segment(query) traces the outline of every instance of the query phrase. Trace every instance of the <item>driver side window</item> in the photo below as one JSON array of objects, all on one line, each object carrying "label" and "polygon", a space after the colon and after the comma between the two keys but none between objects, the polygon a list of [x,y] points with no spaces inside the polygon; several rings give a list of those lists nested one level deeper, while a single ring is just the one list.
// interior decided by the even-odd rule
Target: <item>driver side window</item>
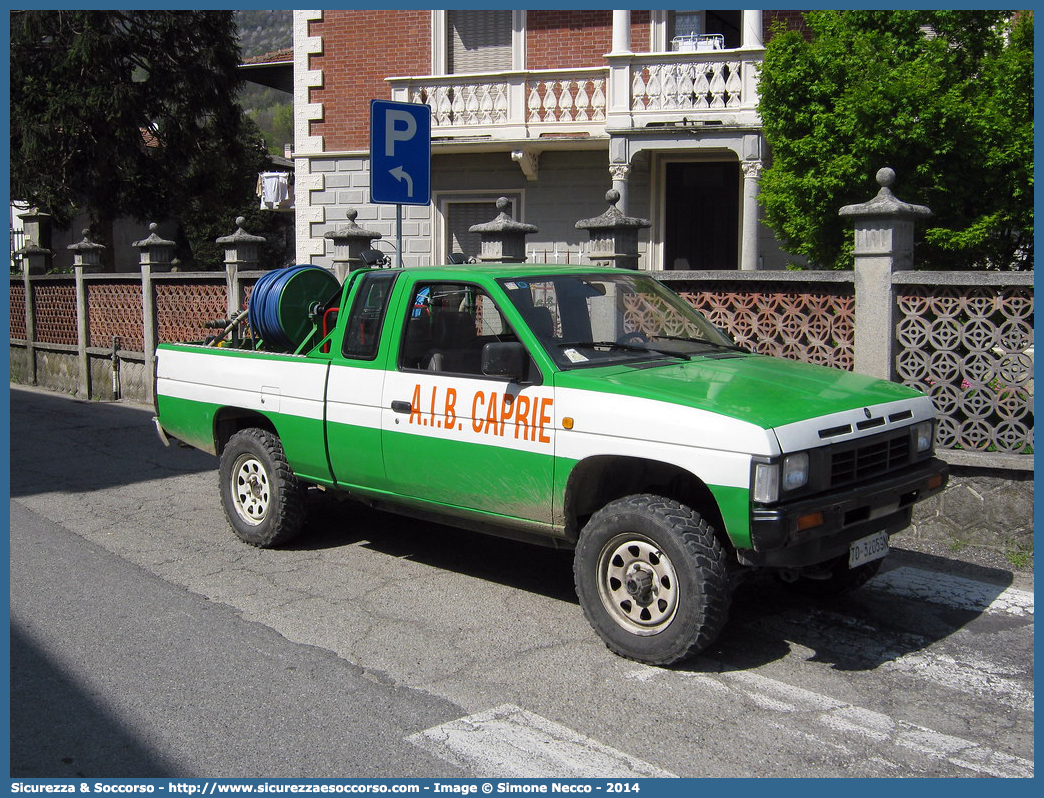
[{"label": "driver side window", "polygon": [[479,287],[467,284],[443,283],[418,284],[409,307],[404,343],[401,350],[400,367],[407,370],[424,370],[481,376],[482,350],[486,343],[518,340],[491,298]]}]

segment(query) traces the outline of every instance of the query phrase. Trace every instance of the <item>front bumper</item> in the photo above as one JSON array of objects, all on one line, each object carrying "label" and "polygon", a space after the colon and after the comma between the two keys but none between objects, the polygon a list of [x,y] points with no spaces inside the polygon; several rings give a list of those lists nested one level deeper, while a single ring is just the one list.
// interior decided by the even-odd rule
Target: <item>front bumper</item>
[{"label": "front bumper", "polygon": [[[942,461],[933,458],[882,480],[836,492],[769,507],[754,507],[751,520],[751,548],[737,551],[741,563],[752,566],[797,567],[817,564],[846,553],[851,542],[883,530],[890,535],[909,526],[914,504],[942,491],[948,480],[948,467]],[[799,519],[807,519],[817,513],[822,513],[822,522],[805,529],[800,528]]]}]

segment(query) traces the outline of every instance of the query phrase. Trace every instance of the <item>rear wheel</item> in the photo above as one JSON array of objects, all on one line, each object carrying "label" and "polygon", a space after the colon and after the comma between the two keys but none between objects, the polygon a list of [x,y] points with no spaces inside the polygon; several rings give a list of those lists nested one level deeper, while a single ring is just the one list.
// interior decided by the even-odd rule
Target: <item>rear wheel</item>
[{"label": "rear wheel", "polygon": [[583,530],[575,552],[574,574],[577,593],[586,618],[610,649],[624,657],[656,665],[671,665],[694,655],[715,641],[727,619],[730,595],[726,564],[726,553],[713,528],[692,509],[677,502],[653,495],[634,495],[610,503],[594,515]]},{"label": "rear wheel", "polygon": [[249,428],[234,434],[222,452],[220,463],[220,492],[225,513],[235,534],[250,545],[261,547],[272,547],[287,542],[299,534],[303,525],[305,510],[304,491],[289,466],[278,437],[269,431],[257,428]]}]

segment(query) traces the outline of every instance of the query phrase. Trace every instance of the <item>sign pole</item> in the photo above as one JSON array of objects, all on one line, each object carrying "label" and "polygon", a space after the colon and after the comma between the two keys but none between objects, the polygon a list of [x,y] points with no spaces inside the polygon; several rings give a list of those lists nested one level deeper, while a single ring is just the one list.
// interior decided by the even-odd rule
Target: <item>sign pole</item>
[{"label": "sign pole", "polygon": [[402,233],[402,204],[396,204],[396,226],[397,248],[399,264],[400,269],[404,267],[404,262],[402,248],[403,244]]}]

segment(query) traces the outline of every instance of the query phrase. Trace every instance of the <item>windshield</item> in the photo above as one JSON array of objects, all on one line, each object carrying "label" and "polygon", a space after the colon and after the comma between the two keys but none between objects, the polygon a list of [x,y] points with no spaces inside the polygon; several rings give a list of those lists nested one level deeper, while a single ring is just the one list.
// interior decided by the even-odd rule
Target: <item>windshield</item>
[{"label": "windshield", "polygon": [[570,368],[640,361],[682,359],[724,351],[740,351],[729,339],[686,302],[654,279],[636,272],[622,271],[617,274],[552,274],[522,279],[503,279],[498,281],[548,353],[561,368]]}]

